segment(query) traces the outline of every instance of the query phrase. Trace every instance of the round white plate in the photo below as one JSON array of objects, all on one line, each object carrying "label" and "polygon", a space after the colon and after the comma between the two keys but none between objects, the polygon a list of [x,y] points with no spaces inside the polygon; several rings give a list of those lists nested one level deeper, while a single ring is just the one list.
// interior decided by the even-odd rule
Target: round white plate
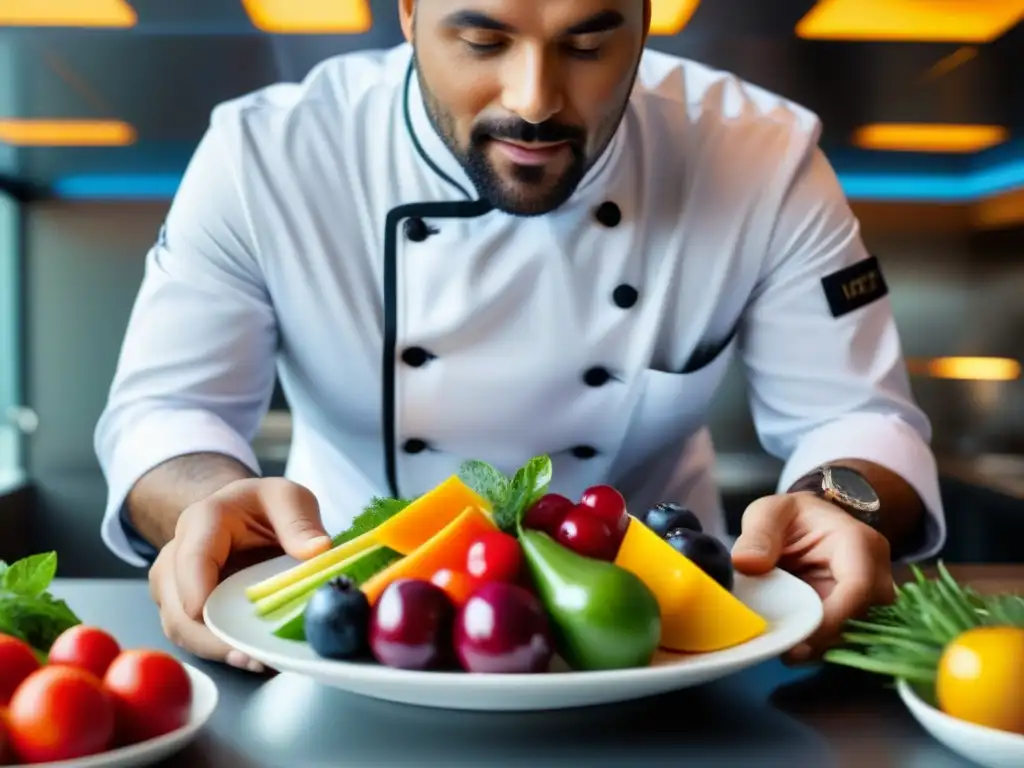
[{"label": "round white plate", "polygon": [[769,629],[759,638],[726,650],[698,655],[659,653],[651,667],[597,672],[556,672],[528,675],[495,675],[452,672],[417,672],[393,669],[372,663],[349,663],[320,659],[307,644],[279,639],[271,633],[276,624],[257,616],[245,595],[246,588],[295,564],[291,558],[280,557],[237,573],[219,585],[207,601],[204,612],[206,624],[224,642],[275,670],[307,676],[321,683],[359,694],[400,703],[461,710],[516,711],[560,709],[632,700],[684,688],[720,678],[782,654],[808,637],[822,620],[822,605],[816,591],[798,579],[778,569],[761,578],[737,577],[733,594],[769,621]]},{"label": "round white plate", "polygon": [[182,750],[191,742],[213,714],[218,702],[218,689],[210,677],[190,665],[184,664],[192,683],[193,699],[190,720],[184,727],[160,737],[129,746],[116,749],[86,758],[64,761],[33,764],[32,768],[139,768],[155,764]]},{"label": "round white plate", "polygon": [[910,683],[900,680],[897,686],[899,694],[913,716],[929,734],[952,751],[986,768],[1021,768],[1024,764],[1024,736],[977,725],[950,716],[928,703]]}]

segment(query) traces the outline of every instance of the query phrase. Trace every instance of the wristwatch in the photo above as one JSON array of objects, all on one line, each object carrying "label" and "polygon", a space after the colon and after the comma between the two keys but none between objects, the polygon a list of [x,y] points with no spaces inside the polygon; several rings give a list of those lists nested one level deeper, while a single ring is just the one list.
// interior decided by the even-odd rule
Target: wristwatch
[{"label": "wristwatch", "polygon": [[792,493],[808,491],[836,505],[864,524],[877,529],[880,521],[880,500],[876,492],[863,474],[849,467],[836,465],[822,465],[798,480],[789,491]]}]

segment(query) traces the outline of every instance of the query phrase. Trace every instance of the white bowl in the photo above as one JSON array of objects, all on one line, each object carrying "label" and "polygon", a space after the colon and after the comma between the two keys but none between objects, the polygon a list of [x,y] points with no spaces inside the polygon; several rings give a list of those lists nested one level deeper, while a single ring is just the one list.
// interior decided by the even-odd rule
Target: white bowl
[{"label": "white bowl", "polygon": [[[1024,736],[973,724],[947,715],[927,702],[911,683],[900,680],[897,686],[899,694],[913,716],[929,734],[952,751],[986,768],[1024,768]],[[1022,693],[1022,705],[1024,705],[1024,690]]]},{"label": "white bowl", "polygon": [[184,749],[196,736],[212,715],[217,705],[219,696],[217,686],[210,677],[190,665],[184,664],[192,684],[192,708],[189,722],[182,728],[162,736],[132,745],[115,749],[86,758],[64,761],[34,764],[31,768],[141,768],[155,764]]}]

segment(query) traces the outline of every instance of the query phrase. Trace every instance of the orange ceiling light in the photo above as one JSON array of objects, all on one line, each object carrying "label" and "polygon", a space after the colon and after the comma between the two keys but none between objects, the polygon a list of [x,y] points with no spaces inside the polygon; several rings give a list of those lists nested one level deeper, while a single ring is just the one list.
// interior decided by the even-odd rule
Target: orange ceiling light
[{"label": "orange ceiling light", "polygon": [[1024,18],[1024,0],[820,0],[796,26],[796,36],[807,39],[987,43],[997,39]]},{"label": "orange ceiling light", "polygon": [[0,142],[21,147],[94,147],[127,146],[133,144],[136,139],[136,131],[132,126],[124,122],[109,120],[54,120],[8,119],[0,118]]},{"label": "orange ceiling light", "polygon": [[652,0],[651,35],[671,35],[678,34],[689,22],[700,4],[700,0]]},{"label": "orange ceiling light", "polygon": [[107,27],[122,28],[133,27],[137,22],[137,14],[126,0],[0,0],[0,25],[5,26],[84,27]]},{"label": "orange ceiling light", "polygon": [[943,153],[975,153],[991,148],[1008,140],[1009,132],[1003,126],[958,124],[914,124],[880,123],[863,126],[854,133],[853,142],[858,147],[871,150]]},{"label": "orange ceiling light", "polygon": [[970,381],[1014,381],[1020,378],[1022,370],[1020,362],[1010,358],[988,357],[942,357],[924,360],[912,360],[907,362],[910,372],[916,375],[939,379]]},{"label": "orange ceiling light", "polygon": [[243,5],[254,26],[264,32],[279,34],[357,34],[366,32],[372,27],[372,17],[368,0],[242,0]]}]

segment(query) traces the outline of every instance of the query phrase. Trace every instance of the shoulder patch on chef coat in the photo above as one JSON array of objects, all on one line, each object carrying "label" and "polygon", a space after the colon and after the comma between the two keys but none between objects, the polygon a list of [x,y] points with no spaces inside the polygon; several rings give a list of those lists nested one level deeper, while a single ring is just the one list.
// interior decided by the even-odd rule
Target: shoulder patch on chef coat
[{"label": "shoulder patch on chef coat", "polygon": [[882,273],[877,257],[870,257],[822,278],[822,283],[832,315],[837,318],[863,307],[888,294],[888,288]]}]

